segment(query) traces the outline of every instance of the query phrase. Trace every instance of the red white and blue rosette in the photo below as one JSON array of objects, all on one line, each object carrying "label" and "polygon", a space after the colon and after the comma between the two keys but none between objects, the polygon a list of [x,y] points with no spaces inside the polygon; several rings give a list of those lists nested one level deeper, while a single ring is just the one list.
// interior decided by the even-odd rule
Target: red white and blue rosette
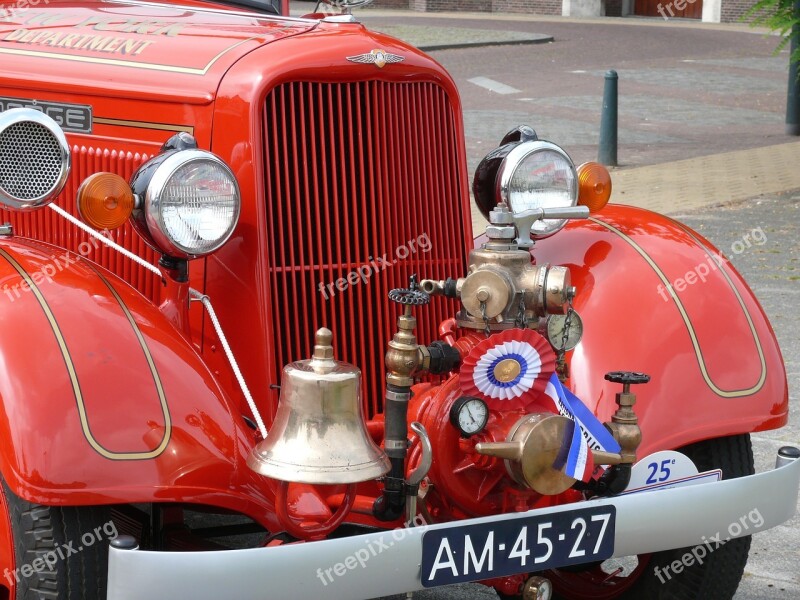
[{"label": "red white and blue rosette", "polygon": [[460,372],[460,383],[463,393],[484,399],[491,408],[501,409],[523,408],[532,401],[537,399],[544,390],[555,369],[555,355],[546,339],[533,330],[512,329],[492,335],[475,346],[463,360]]}]

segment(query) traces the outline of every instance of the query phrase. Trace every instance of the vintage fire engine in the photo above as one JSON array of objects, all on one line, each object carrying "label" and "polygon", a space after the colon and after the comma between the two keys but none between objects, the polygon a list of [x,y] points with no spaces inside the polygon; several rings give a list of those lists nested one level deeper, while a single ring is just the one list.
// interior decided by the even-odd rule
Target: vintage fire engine
[{"label": "vintage fire engine", "polygon": [[[348,13],[291,18],[266,0],[164,3],[128,0],[49,0],[8,5],[0,14],[0,200],[4,209],[0,243],[0,468],[3,486],[0,526],[0,582],[6,598],[367,598],[477,580],[506,598],[728,598],[734,593],[746,563],[751,534],[783,522],[795,513],[800,473],[797,448],[781,449],[775,470],[754,475],[749,433],[783,426],[788,414],[787,382],[779,348],[762,308],[730,263],[702,237],[668,217],[610,204],[611,178],[599,164],[575,166],[565,151],[523,126],[511,130],[468,181],[459,96],[452,80],[436,62],[411,46],[367,29]],[[470,226],[470,188],[489,225],[475,243]],[[677,290],[669,283],[691,270],[704,283]]]}]

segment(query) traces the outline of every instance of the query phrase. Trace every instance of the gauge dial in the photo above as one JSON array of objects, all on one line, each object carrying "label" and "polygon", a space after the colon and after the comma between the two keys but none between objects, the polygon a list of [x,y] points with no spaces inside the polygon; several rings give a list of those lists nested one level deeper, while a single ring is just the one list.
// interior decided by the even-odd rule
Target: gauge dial
[{"label": "gauge dial", "polygon": [[547,337],[553,347],[557,351],[569,351],[575,348],[581,340],[583,333],[583,325],[582,320],[576,311],[573,310],[570,320],[570,325],[566,343],[564,345],[564,333],[566,322],[566,315],[552,315],[547,318]]},{"label": "gauge dial", "polygon": [[453,405],[450,411],[450,421],[461,433],[465,437],[469,437],[483,430],[488,422],[489,415],[489,411],[488,407],[484,401],[478,398],[465,396],[458,399]]}]

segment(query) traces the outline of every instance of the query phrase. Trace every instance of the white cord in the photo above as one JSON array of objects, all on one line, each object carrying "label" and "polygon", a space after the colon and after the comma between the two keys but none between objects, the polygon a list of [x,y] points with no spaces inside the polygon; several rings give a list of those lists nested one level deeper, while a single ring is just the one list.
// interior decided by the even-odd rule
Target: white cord
[{"label": "white cord", "polygon": [[[264,423],[238,365],[219,321],[208,297],[193,289],[189,289],[191,296],[200,301],[206,309],[229,362],[255,419],[262,437],[266,440],[267,432]],[[145,260],[121,246],[84,223],[60,207],[52,203],[48,205],[57,213],[79,228],[130,259],[161,277],[163,276],[159,269]]]},{"label": "white cord", "polygon": [[51,203],[48,206],[71,223],[108,246],[116,250],[138,264],[154,273],[162,279],[163,276],[159,269],[145,260],[133,253],[118,244],[87,225],[57,205]]},{"label": "white cord", "polygon": [[195,299],[201,302],[205,308],[212,323],[228,360],[257,424],[259,430],[263,438],[267,439],[267,432],[261,416],[251,394],[232,351],[219,321],[208,296],[190,288],[190,295]]}]

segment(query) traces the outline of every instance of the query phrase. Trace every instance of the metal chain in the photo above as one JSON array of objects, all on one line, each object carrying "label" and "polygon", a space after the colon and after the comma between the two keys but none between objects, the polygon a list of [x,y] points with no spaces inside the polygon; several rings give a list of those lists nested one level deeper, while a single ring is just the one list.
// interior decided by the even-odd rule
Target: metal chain
[{"label": "metal chain", "polygon": [[485,300],[480,302],[481,315],[483,319],[485,327],[484,328],[484,332],[487,338],[491,335],[491,330],[489,324],[489,320],[486,314],[486,304]]},{"label": "metal chain", "polygon": [[525,290],[520,291],[520,297],[519,301],[517,318],[515,322],[515,325],[520,328],[527,328],[527,320],[525,316]]},{"label": "metal chain", "polygon": [[556,369],[560,380],[563,382],[569,375],[565,359],[565,354],[567,345],[569,338],[570,329],[574,312],[571,298],[568,299],[568,308],[564,324],[564,330],[562,336],[561,346],[557,352],[557,365]]},{"label": "metal chain", "polygon": [[570,328],[574,311],[572,304],[572,300],[570,298],[568,301],[568,309],[565,320],[564,325],[564,332],[562,338],[562,352],[565,352],[569,337]]}]

